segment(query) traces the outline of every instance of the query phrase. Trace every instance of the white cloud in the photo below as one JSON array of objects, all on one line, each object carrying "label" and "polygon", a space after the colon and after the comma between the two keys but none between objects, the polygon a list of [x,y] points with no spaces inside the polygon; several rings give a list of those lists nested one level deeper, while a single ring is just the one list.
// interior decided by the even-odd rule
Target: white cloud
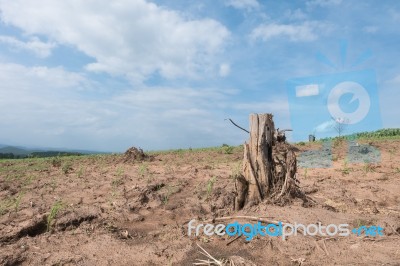
[{"label": "white cloud", "polygon": [[231,6],[237,9],[245,9],[247,10],[256,9],[260,6],[257,0],[228,0],[225,2],[227,6]]},{"label": "white cloud", "polygon": [[40,41],[40,39],[36,37],[31,37],[29,41],[25,42],[19,40],[11,36],[0,35],[0,43],[3,43],[10,46],[12,49],[19,50],[24,50],[35,53],[38,57],[44,58],[50,56],[51,54],[52,49],[56,47],[56,44],[53,42],[44,42]]},{"label": "white cloud", "polygon": [[291,10],[290,9],[285,12],[284,17],[290,20],[303,20],[307,18],[307,16],[302,10],[298,8],[299,9]]},{"label": "white cloud", "polygon": [[[66,71],[61,67],[52,68],[44,67],[28,67],[17,64],[6,64],[0,63],[0,92],[3,96],[7,96],[8,93],[13,93],[17,87],[18,91],[26,92],[29,88],[35,92],[40,97],[44,97],[50,92],[58,89],[62,89],[74,87],[87,87],[90,82],[81,74]],[[41,95],[44,91],[44,95]],[[44,84],[47,86],[42,86]]]},{"label": "white cloud", "polygon": [[296,86],[296,97],[301,97],[314,96],[319,94],[319,85],[317,84],[308,84],[310,85]]},{"label": "white cloud", "polygon": [[[122,151],[131,146],[139,146],[145,149],[159,149],[197,147],[207,145],[220,145],[224,143],[238,144],[242,141],[236,138],[242,136],[235,131],[227,133],[225,129],[230,128],[229,124],[223,122],[225,117],[224,109],[231,96],[238,91],[209,88],[202,88],[141,87],[136,89],[117,90],[103,94],[101,85],[87,79],[84,74],[68,72],[62,68],[28,67],[16,64],[0,64],[0,112],[2,116],[0,123],[0,143],[53,147],[63,147],[112,151]],[[96,95],[93,99],[92,88],[96,88]]]},{"label": "white cloud", "polygon": [[400,12],[394,9],[390,9],[389,12],[389,14],[393,21],[398,22],[396,21],[400,21]]},{"label": "white cloud", "polygon": [[311,0],[306,2],[306,5],[310,7],[318,6],[323,7],[327,7],[331,6],[340,5],[342,2],[342,0]]},{"label": "white cloud", "polygon": [[232,108],[235,109],[249,112],[250,113],[268,113],[279,114],[279,116],[288,116],[289,110],[289,105],[287,99],[282,99],[280,100],[274,100],[258,102],[248,102],[236,103],[232,105]]},{"label": "white cloud", "polygon": [[383,127],[387,127],[398,128],[400,125],[400,118],[398,110],[398,99],[397,95],[399,94],[400,88],[400,73],[383,82],[381,87],[379,91],[379,95],[381,116],[383,124]]},{"label": "white cloud", "polygon": [[376,26],[365,26],[364,28],[363,26],[363,31],[367,33],[375,33],[377,32],[379,28]]},{"label": "white cloud", "polygon": [[328,120],[330,121],[326,121],[320,124],[316,127],[314,128],[313,133],[326,133],[331,132],[334,128],[336,124],[337,123],[333,120]]},{"label": "white cloud", "polygon": [[400,74],[397,75],[390,79],[386,82],[387,84],[387,85],[396,87],[400,87]]},{"label": "white cloud", "polygon": [[[247,116],[251,113],[272,113],[274,117],[275,128],[290,128],[290,121],[289,104],[287,99],[272,99],[267,101],[247,102],[241,102],[232,104],[231,108],[239,111]],[[246,122],[242,122],[242,126],[246,125],[247,120]]]},{"label": "white cloud", "polygon": [[60,44],[71,45],[88,55],[95,58],[96,62],[88,65],[87,69],[91,71],[107,72],[113,75],[125,75],[134,81],[141,81],[156,72],[167,78],[172,78],[184,76],[195,78],[200,74],[208,71],[212,74],[212,68],[219,65],[214,56],[222,50],[230,33],[223,25],[212,19],[189,20],[181,14],[142,0],[133,1],[123,0],[117,2],[109,1],[64,1],[42,0],[35,1],[13,0],[0,0],[0,9],[3,22],[20,28],[32,36],[43,34]]},{"label": "white cloud", "polygon": [[278,37],[286,37],[290,40],[295,42],[300,41],[313,41],[319,38],[318,36],[322,29],[327,29],[327,25],[321,22],[305,22],[300,24],[274,24],[276,23],[268,24],[263,24],[255,28],[252,32],[250,36],[253,40],[258,39],[265,41]]},{"label": "white cloud", "polygon": [[219,75],[222,77],[227,77],[230,73],[230,65],[226,63],[224,63],[220,65],[219,71]]}]

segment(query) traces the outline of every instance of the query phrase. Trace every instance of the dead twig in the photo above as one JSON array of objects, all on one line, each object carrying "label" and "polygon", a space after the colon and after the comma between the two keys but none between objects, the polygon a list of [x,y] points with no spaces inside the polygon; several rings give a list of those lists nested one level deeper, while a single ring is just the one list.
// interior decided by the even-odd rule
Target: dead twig
[{"label": "dead twig", "polygon": [[390,226],[394,233],[398,235],[399,237],[400,235],[397,231],[396,231],[392,225],[388,224]]},{"label": "dead twig", "polygon": [[[235,123],[232,119],[228,118],[229,121],[234,125],[240,129],[241,129],[246,132],[249,133],[251,133],[249,131],[241,127]],[[225,120],[227,120],[226,118]]]},{"label": "dead twig", "polygon": [[228,246],[229,245],[241,237],[243,235],[238,235],[237,237],[230,241],[226,244]]},{"label": "dead twig", "polygon": [[305,263],[305,258],[299,258],[297,259],[291,258],[291,261],[297,263],[298,263],[299,266],[303,265],[304,261]]},{"label": "dead twig", "polygon": [[314,241],[317,248],[319,250],[324,253],[326,252],[321,248],[316,240]]},{"label": "dead twig", "polygon": [[325,243],[325,240],[322,240],[322,243],[327,256],[329,256],[329,253]]},{"label": "dead twig", "polygon": [[203,248],[198,244],[196,242],[196,244],[202,251],[199,252],[211,260],[206,260],[198,259],[196,260],[200,262],[192,263],[195,265],[216,265],[220,266],[224,265],[224,262],[218,260],[213,257]]}]

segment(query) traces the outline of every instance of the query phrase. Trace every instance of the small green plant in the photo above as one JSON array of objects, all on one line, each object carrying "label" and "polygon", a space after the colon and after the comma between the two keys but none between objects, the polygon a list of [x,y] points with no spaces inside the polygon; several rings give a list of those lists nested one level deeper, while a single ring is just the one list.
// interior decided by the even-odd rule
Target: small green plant
[{"label": "small green plant", "polygon": [[165,206],[168,202],[170,195],[171,197],[172,191],[172,190],[170,186],[168,186],[166,187],[167,191],[166,194],[163,196],[162,201]]},{"label": "small green plant", "polygon": [[351,169],[348,167],[348,163],[346,159],[343,164],[343,168],[341,169],[342,175],[347,175],[349,174]]},{"label": "small green plant", "polygon": [[225,154],[232,154],[234,149],[234,147],[232,146],[227,145],[229,146],[223,146],[223,150]]},{"label": "small green plant", "polygon": [[55,178],[53,177],[51,181],[50,186],[51,187],[53,192],[54,192],[54,191],[57,187],[57,182]]},{"label": "small green plant", "polygon": [[142,163],[139,167],[138,171],[140,176],[144,177],[147,173],[148,175],[148,167],[146,163]]},{"label": "small green plant", "polygon": [[207,197],[206,196],[207,200],[212,194],[213,189],[214,185],[217,180],[217,178],[218,177],[214,176],[208,180],[206,189]]},{"label": "small green plant", "polygon": [[343,144],[345,140],[344,137],[336,137],[333,142],[333,147],[336,148],[342,145],[342,142]]},{"label": "small green plant", "polygon": [[118,178],[122,177],[124,173],[124,169],[122,167],[118,167],[116,170],[116,175]]},{"label": "small green plant", "polygon": [[156,184],[155,189],[155,191],[158,191],[162,189],[165,185],[162,183],[158,184]]},{"label": "small green plant", "polygon": [[395,150],[393,149],[389,149],[390,159],[391,161],[392,159],[392,158],[395,154]]},{"label": "small green plant", "polygon": [[9,212],[9,210],[13,203],[12,200],[8,199],[3,199],[5,200],[0,200],[0,215],[2,215],[7,214],[5,213]]},{"label": "small green plant", "polygon": [[185,153],[186,152],[182,149],[178,149],[173,152],[180,158],[183,158]]},{"label": "small green plant", "polygon": [[174,174],[175,172],[175,171],[171,163],[167,163],[164,165],[165,169],[165,173],[168,174]]},{"label": "small green plant", "polygon": [[84,171],[85,171],[83,167],[81,165],[77,173],[77,177],[80,178],[84,175]]},{"label": "small green plant", "polygon": [[31,175],[27,176],[24,182],[24,186],[26,186],[30,185],[35,177]]},{"label": "small green plant", "polygon": [[305,142],[302,141],[297,144],[300,146],[305,146]]},{"label": "small green plant", "polygon": [[112,187],[115,188],[123,184],[123,182],[121,178],[115,178],[111,183]]},{"label": "small green plant", "polygon": [[15,212],[18,212],[18,209],[22,198],[24,194],[23,192],[20,192],[16,198],[15,197],[14,206]]},{"label": "small green plant", "polygon": [[369,226],[375,224],[375,220],[372,219],[368,220],[360,218],[361,219],[355,219],[352,223],[355,228],[363,226]]},{"label": "small green plant", "polygon": [[54,157],[51,161],[52,166],[55,167],[60,167],[62,163],[61,159],[58,155],[57,157]]},{"label": "small green plant", "polygon": [[230,177],[235,180],[236,180],[237,177],[241,175],[241,171],[242,163],[240,162],[236,164],[232,167],[232,173]]},{"label": "small green plant", "polygon": [[50,213],[47,218],[47,231],[50,231],[54,223],[54,221],[58,213],[63,207],[63,203],[59,200],[55,202],[50,211]]},{"label": "small green plant", "polygon": [[62,171],[64,174],[68,174],[72,169],[72,166],[70,162],[66,162],[62,167]]},{"label": "small green plant", "polygon": [[375,172],[375,168],[370,162],[366,161],[365,162],[363,168],[364,172],[366,173],[371,172]]}]

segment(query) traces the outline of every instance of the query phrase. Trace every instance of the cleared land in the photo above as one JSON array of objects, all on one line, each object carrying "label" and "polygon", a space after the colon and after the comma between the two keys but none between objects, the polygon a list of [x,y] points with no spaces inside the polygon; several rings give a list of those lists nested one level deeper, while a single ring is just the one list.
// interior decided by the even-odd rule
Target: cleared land
[{"label": "cleared land", "polygon": [[[349,163],[345,156],[348,148],[345,142],[335,142],[332,151],[332,168],[299,168],[297,175],[302,189],[318,203],[313,206],[305,206],[298,198],[283,206],[264,203],[235,213],[232,209],[234,194],[234,177],[241,169],[243,151],[241,147],[226,147],[198,150],[182,150],[152,153],[153,159],[141,161],[125,160],[124,155],[99,155],[40,159],[0,160],[0,264],[8,265],[190,265],[198,259],[207,259],[200,252],[197,243],[217,259],[239,256],[244,262],[262,265],[400,265],[400,140],[393,139],[364,141],[380,151],[380,163],[361,162],[356,164]],[[335,224],[347,223],[355,227],[363,225],[381,225],[384,229],[384,237],[351,236],[347,237],[326,237],[294,236],[285,241],[279,238],[258,237],[248,242],[242,237],[227,245],[233,238],[214,236],[188,237],[186,222],[192,219],[204,220],[216,217],[238,215],[258,216],[285,222]],[[321,148],[321,143],[297,145],[298,155],[303,151]]]}]

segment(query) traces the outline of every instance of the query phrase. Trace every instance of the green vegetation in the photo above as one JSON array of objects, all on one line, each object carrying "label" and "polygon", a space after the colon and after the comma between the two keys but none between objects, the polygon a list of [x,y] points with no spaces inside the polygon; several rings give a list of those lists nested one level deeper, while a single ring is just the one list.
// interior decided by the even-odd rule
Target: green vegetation
[{"label": "green vegetation", "polygon": [[231,167],[232,173],[230,177],[234,180],[241,175],[242,167],[242,162],[238,162],[237,164]]},{"label": "green vegetation", "polygon": [[228,146],[230,145],[223,144],[223,145],[222,147],[225,154],[232,154],[234,149],[234,147],[232,146]]},{"label": "green vegetation", "polygon": [[14,205],[15,209],[15,212],[18,212],[18,209],[22,198],[24,194],[23,192],[20,192],[16,198],[15,199]]},{"label": "green vegetation", "polygon": [[337,137],[333,139],[333,147],[336,148],[340,146],[344,143],[345,139],[344,137]]},{"label": "green vegetation", "polygon": [[142,178],[143,177],[147,174],[148,174],[148,165],[146,163],[142,163],[138,169],[139,174]]},{"label": "green vegetation", "polygon": [[116,172],[116,177],[121,178],[124,174],[125,171],[124,170],[122,167],[117,167]]},{"label": "green vegetation", "polygon": [[171,186],[167,186],[166,188],[167,190],[166,194],[162,197],[162,201],[165,206],[167,204],[170,197],[173,191],[172,190]]},{"label": "green vegetation", "polygon": [[375,172],[375,168],[376,168],[373,164],[368,162],[369,161],[365,161],[364,164],[363,169],[365,173],[371,172]]},{"label": "green vegetation", "polygon": [[230,146],[226,144],[221,145],[223,146],[211,147],[197,148],[179,149],[159,150],[150,151],[146,151],[147,154],[152,155],[170,153],[174,153],[178,154],[186,152],[211,152],[215,151],[216,152],[220,152],[222,148],[226,148],[227,146],[232,147],[232,151],[236,151],[238,150],[242,151],[243,147],[243,145],[235,146]]},{"label": "green vegetation", "polygon": [[322,141],[326,141],[330,140],[343,139],[351,140],[358,139],[385,139],[400,138],[400,128],[391,128],[387,129],[382,129],[374,131],[368,132],[360,132],[340,137],[336,137],[324,138],[320,140]]},{"label": "green vegetation", "polygon": [[207,197],[206,196],[207,199],[211,196],[215,182],[217,181],[217,177],[215,176],[214,176],[208,180],[207,185],[207,191],[206,189]]},{"label": "green vegetation", "polygon": [[116,177],[118,178],[113,179],[111,183],[112,187],[115,189],[119,186],[123,184],[124,183],[122,179],[120,177]]},{"label": "green vegetation", "polygon": [[340,170],[342,173],[342,175],[348,175],[352,169],[348,167],[348,162],[346,159],[343,164],[343,168]]},{"label": "green vegetation", "polygon": [[62,171],[64,174],[68,174],[73,168],[72,169],[72,164],[70,162],[66,162],[62,167]]},{"label": "green vegetation", "polygon": [[55,167],[60,167],[62,163],[61,159],[58,155],[57,157],[53,158],[51,161],[52,166]]},{"label": "green vegetation", "polygon": [[0,215],[2,215],[7,213],[13,210],[16,212],[18,212],[19,207],[23,196],[24,196],[24,192],[20,192],[14,197],[9,197],[3,200],[0,200]]},{"label": "green vegetation", "polygon": [[359,219],[355,219],[352,223],[353,227],[357,228],[363,226],[370,226],[376,224],[376,220],[374,219],[367,219],[369,220],[360,218]]},{"label": "green vegetation", "polygon": [[371,132],[366,132],[356,133],[349,136],[353,136],[357,138],[377,138],[396,137],[400,137],[400,128],[396,128],[398,129],[383,129]]},{"label": "green vegetation", "polygon": [[54,223],[54,219],[55,219],[58,213],[63,207],[63,203],[60,200],[55,202],[50,211],[50,213],[48,217],[47,218],[47,231],[50,231]]},{"label": "green vegetation", "polygon": [[77,177],[80,178],[83,176],[85,171],[83,167],[81,165],[77,173]]}]

